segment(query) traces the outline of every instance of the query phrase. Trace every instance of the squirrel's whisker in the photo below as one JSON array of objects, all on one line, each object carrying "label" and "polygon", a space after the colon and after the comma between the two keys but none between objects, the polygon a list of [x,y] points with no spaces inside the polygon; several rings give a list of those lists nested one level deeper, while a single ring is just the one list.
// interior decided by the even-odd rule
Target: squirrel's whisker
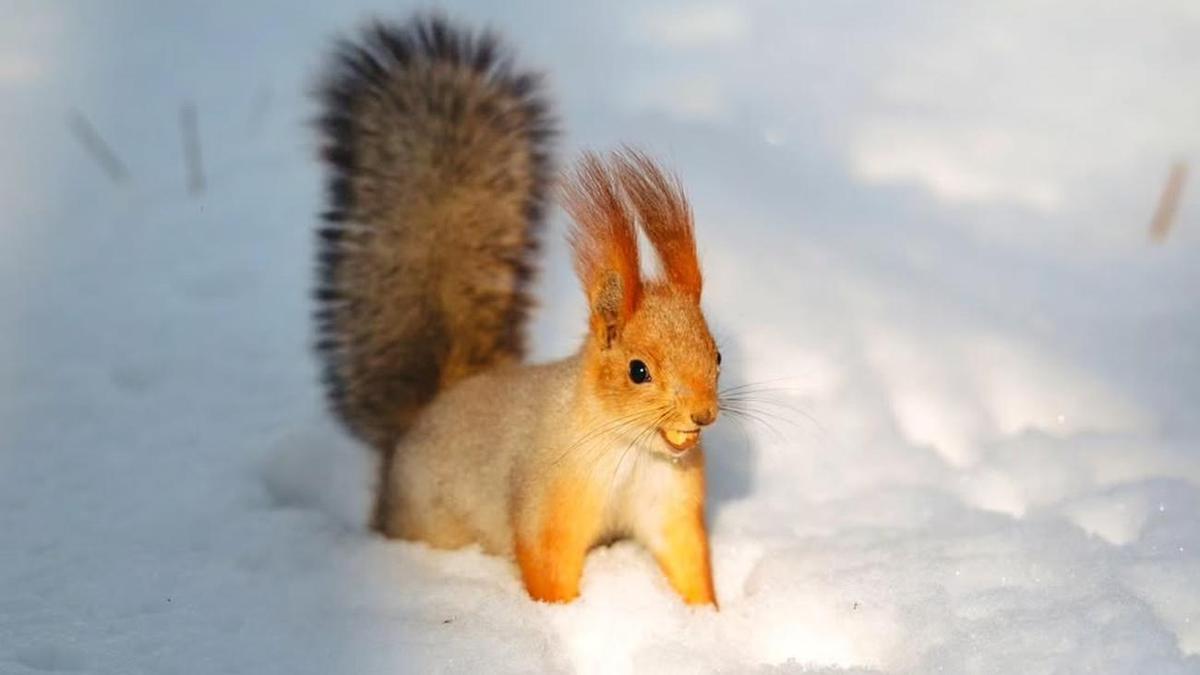
[{"label": "squirrel's whisker", "polygon": [[[737,394],[732,396],[724,395],[718,397],[722,405],[741,405],[745,407],[768,406],[790,412],[803,417],[825,434],[824,426],[811,413],[799,407],[775,399],[753,394]],[[778,419],[792,421],[781,415],[776,414]],[[771,414],[760,407],[755,409],[761,412]]]},{"label": "squirrel's whisker", "polygon": [[727,418],[735,424],[741,437],[744,451],[749,451],[753,445],[750,434],[746,427],[746,420],[734,411]]},{"label": "squirrel's whisker", "polygon": [[[613,469],[608,486],[607,493],[611,496],[614,486],[615,478],[629,451],[633,448],[640,445],[643,440],[656,431],[659,425],[669,417],[672,411],[670,409],[666,409],[640,432],[625,448],[621,453],[619,458]],[[642,453],[635,453],[635,458]]]},{"label": "squirrel's whisker", "polygon": [[[791,376],[782,377],[739,384],[720,390],[720,394],[731,393],[745,389],[755,387],[759,387],[776,383],[797,380],[801,380],[801,377]],[[782,390],[793,390],[798,389],[798,387],[778,387]]]},{"label": "squirrel's whisker", "polygon": [[786,436],[770,421],[756,411],[737,408],[731,408],[726,411],[736,417],[740,417],[748,421],[752,421],[760,425],[772,433],[776,440],[786,440]]},{"label": "squirrel's whisker", "polygon": [[551,463],[555,465],[574,449],[594,438],[608,432],[618,433],[628,427],[639,423],[642,417],[648,418],[657,412],[656,410],[650,411],[641,411],[613,419],[600,424],[583,434],[564,449],[562,454]]}]

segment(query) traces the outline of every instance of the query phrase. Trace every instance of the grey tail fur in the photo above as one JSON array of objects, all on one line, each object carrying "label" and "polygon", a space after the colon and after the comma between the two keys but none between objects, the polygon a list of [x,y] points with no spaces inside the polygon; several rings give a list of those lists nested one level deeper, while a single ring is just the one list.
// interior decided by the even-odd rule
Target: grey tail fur
[{"label": "grey tail fur", "polygon": [[420,16],[402,24],[372,23],[353,41],[341,41],[320,88],[322,153],[326,164],[329,207],[318,240],[317,345],[330,406],[355,436],[384,451],[385,461],[420,409],[440,390],[469,375],[523,357],[526,317],[531,306],[528,289],[551,169],[549,152],[554,123],[541,97],[540,76],[518,70],[493,33],[473,34],[457,29],[440,16]]}]

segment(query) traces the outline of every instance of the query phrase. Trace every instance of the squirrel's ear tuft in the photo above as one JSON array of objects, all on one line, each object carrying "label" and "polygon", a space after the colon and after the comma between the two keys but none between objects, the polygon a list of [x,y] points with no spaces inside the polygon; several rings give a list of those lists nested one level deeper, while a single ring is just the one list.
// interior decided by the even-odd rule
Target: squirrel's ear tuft
[{"label": "squirrel's ear tuft", "polygon": [[589,300],[593,332],[608,345],[637,308],[642,291],[636,232],[628,205],[620,193],[621,188],[614,172],[593,153],[585,153],[574,172],[566,177],[562,184],[563,205],[575,222],[570,237],[575,267]]},{"label": "squirrel's ear tuft", "polygon": [[671,285],[698,301],[702,288],[702,280],[694,237],[692,212],[679,180],[674,176],[665,172],[646,155],[636,149],[626,148],[615,159],[617,178],[637,213],[639,223],[659,256],[667,280]]}]

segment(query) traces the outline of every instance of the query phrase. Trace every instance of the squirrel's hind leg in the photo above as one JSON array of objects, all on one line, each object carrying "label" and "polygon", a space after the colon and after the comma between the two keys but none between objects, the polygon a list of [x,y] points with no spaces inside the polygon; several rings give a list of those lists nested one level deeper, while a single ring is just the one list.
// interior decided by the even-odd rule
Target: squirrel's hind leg
[{"label": "squirrel's hind leg", "polygon": [[408,447],[408,456],[400,457],[397,449],[383,456],[380,469],[380,477],[371,523],[371,527],[387,538],[424,542],[435,548],[455,549],[472,544],[478,540],[473,531],[436,493],[438,481],[434,480],[419,458],[414,458],[414,448]]}]

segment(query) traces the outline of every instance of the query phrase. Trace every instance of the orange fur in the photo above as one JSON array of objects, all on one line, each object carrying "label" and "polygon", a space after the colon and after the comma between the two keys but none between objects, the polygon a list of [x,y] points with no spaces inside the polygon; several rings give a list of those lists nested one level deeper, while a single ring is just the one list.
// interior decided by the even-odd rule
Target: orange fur
[{"label": "orange fur", "polygon": [[[612,171],[594,154],[585,153],[575,174],[563,183],[563,204],[575,222],[570,238],[575,258],[575,266],[593,310],[592,327],[601,332],[614,323],[622,323],[634,313],[641,296],[641,280],[636,231],[627,205],[619,192],[620,187]],[[615,281],[617,288],[610,286]]]},{"label": "orange fur", "polygon": [[[573,239],[577,269],[591,302],[593,329],[595,338],[584,347],[581,374],[584,397],[603,404],[602,419],[628,419],[649,412],[659,430],[697,430],[715,419],[718,409],[716,348],[698,304],[702,288],[690,209],[679,182],[638,151],[626,150],[603,162],[594,155],[586,155],[567,190],[568,209],[577,221]],[[704,473],[702,452],[696,448],[656,512],[645,516],[657,523],[647,542],[672,587],[689,604],[716,604],[704,518]],[[560,577],[582,572],[582,559],[577,542],[585,537],[573,528],[570,548],[561,553],[552,575],[538,572],[538,564],[522,563],[529,591],[536,597],[545,597],[549,585],[552,597],[572,596],[576,589]],[[649,281],[640,279],[635,224],[643,229],[662,263],[664,279]],[[627,296],[615,321],[605,309],[604,279],[618,274],[623,288],[636,288],[636,296]],[[644,384],[631,382],[628,372],[632,358],[644,362],[653,376]],[[561,527],[548,530],[560,544],[564,536]]]},{"label": "orange fur", "polygon": [[703,514],[704,496],[704,474],[702,466],[692,470],[677,500],[666,507],[663,532],[663,546],[656,554],[656,558],[670,584],[687,604],[717,604],[711,572],[708,538]]},{"label": "orange fur", "polygon": [[533,599],[550,602],[567,602],[577,597],[586,554],[597,538],[602,518],[602,503],[596,497],[593,486],[583,479],[561,480],[552,486],[538,509],[541,520],[524,535],[518,525],[515,546],[516,558],[526,590]]},{"label": "orange fur", "polygon": [[616,176],[637,213],[640,225],[658,254],[663,266],[664,273],[669,283],[698,300],[702,289],[702,279],[695,244],[691,209],[678,179],[666,173],[644,154],[635,150],[628,149],[615,156]]}]

